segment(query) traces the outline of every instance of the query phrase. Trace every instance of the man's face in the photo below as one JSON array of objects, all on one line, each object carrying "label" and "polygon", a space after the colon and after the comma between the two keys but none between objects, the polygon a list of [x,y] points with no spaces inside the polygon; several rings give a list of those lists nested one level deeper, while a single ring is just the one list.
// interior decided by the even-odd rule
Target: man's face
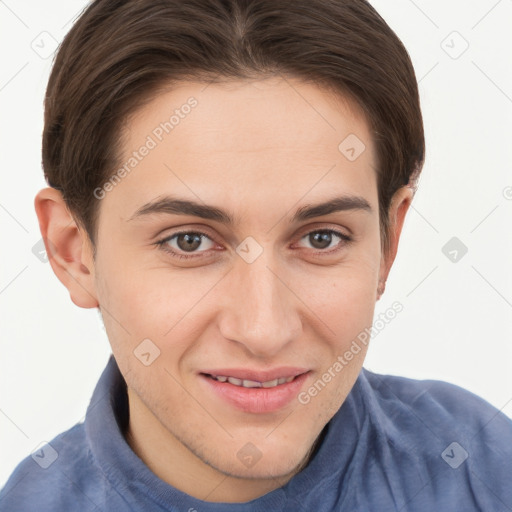
[{"label": "man's face", "polygon": [[[96,292],[112,349],[129,388],[131,426],[141,453],[157,453],[156,466],[179,456],[236,477],[258,479],[289,476],[302,463],[324,426],[340,407],[358,376],[366,351],[365,347],[315,394],[306,393],[350,346],[359,333],[372,324],[381,264],[375,149],[366,123],[359,111],[321,89],[292,79],[210,84],[185,83],[156,97],[127,122],[121,162],[127,169],[99,202],[100,216],[94,273]],[[183,214],[161,201],[172,198],[222,210],[232,223],[221,217],[205,218],[199,209]],[[297,216],[306,208],[342,198],[340,210]],[[161,208],[148,214],[146,205],[160,201]],[[143,427],[150,433],[141,438]]]}]

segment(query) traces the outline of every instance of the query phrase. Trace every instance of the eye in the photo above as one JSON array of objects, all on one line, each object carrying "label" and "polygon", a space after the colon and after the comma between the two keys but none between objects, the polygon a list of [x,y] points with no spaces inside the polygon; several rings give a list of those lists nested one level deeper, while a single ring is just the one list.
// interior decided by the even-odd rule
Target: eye
[{"label": "eye", "polygon": [[[338,250],[348,243],[352,241],[351,237],[339,231],[331,229],[321,229],[312,231],[301,237],[301,240],[304,240],[310,244],[310,248],[323,252],[328,253],[336,252]],[[335,250],[325,250],[328,249],[332,249],[334,246]]]},{"label": "eye", "polygon": [[[156,245],[166,251],[179,258],[191,258],[201,255],[196,253],[202,253],[213,247],[214,243],[207,234],[197,231],[182,231],[184,232],[179,232],[156,242]],[[196,250],[200,248],[201,246],[203,250]]]},{"label": "eye", "polygon": [[[200,231],[181,231],[154,243],[166,252],[177,258],[184,259],[199,257],[216,245],[209,235]],[[310,248],[321,253],[330,254],[336,252],[352,241],[351,237],[339,231],[331,229],[317,229],[308,233],[301,237],[301,241],[303,240],[310,244]]]}]

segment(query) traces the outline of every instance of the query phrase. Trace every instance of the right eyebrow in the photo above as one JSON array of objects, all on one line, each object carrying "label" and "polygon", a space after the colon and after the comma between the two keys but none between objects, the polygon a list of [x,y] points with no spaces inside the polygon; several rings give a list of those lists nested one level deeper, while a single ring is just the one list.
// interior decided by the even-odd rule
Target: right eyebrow
[{"label": "right eyebrow", "polygon": [[202,204],[194,201],[176,198],[169,196],[153,200],[145,204],[136,211],[128,220],[129,221],[142,217],[154,214],[164,214],[187,215],[195,216],[229,225],[233,224],[233,217],[227,212],[214,206]]}]

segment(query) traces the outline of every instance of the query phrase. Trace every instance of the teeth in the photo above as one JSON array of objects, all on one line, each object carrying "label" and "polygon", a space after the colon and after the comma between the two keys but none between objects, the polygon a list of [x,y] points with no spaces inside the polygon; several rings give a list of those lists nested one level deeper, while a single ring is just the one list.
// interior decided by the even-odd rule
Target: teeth
[{"label": "teeth", "polygon": [[242,383],[242,386],[248,388],[257,388],[262,387],[262,383],[255,381],[250,380],[246,380],[244,379]]},{"label": "teeth", "polygon": [[282,384],[291,382],[295,378],[294,376],[288,377],[284,377],[265,382],[261,382],[250,380],[224,376],[211,376],[218,381],[223,383],[228,382],[233,385],[241,387],[250,388],[272,388]]}]

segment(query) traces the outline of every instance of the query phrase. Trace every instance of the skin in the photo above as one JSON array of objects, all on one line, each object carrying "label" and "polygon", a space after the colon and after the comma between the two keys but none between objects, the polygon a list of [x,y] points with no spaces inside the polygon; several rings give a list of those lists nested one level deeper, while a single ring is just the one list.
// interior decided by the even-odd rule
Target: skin
[{"label": "skin", "polygon": [[[113,353],[129,387],[130,420],[127,439],[133,449],[159,478],[194,497],[215,502],[246,502],[283,485],[305,465],[319,433],[343,403],[358,376],[366,354],[365,348],[306,406],[295,399],[277,412],[257,414],[240,411],[213,394],[197,374],[205,368],[272,368],[292,365],[310,370],[300,391],[307,390],[347,349],[360,332],[371,325],[375,307],[396,254],[400,232],[414,192],[406,186],[394,195],[390,210],[390,250],[382,253],[379,223],[375,150],[366,119],[354,104],[317,86],[283,77],[208,85],[190,82],[160,94],[127,121],[120,162],[125,162],[154,129],[193,95],[199,104],[117,185],[101,199],[96,256],[93,260],[90,240],[71,215],[58,191],[47,187],[37,194],[35,204],[42,235],[52,241],[51,266],[77,306],[101,309]],[[231,226],[193,216],[161,213],[130,219],[139,207],[168,193],[228,210],[237,222]],[[372,211],[357,209],[337,212],[296,223],[289,223],[295,209],[342,195],[360,196],[368,202]],[[200,229],[209,235],[195,251],[196,258],[178,259],[154,243],[182,230]],[[357,159],[350,162],[337,147],[352,132],[367,146]],[[147,367],[133,354],[136,347],[147,337],[160,349],[160,356]],[[235,250],[250,235],[264,250],[256,260],[248,264]],[[320,229],[336,229],[352,238],[350,244],[335,236],[320,248],[308,234]],[[247,468],[236,455],[249,442],[262,454],[257,464]],[[186,252],[176,239],[166,244],[182,255]]]}]

